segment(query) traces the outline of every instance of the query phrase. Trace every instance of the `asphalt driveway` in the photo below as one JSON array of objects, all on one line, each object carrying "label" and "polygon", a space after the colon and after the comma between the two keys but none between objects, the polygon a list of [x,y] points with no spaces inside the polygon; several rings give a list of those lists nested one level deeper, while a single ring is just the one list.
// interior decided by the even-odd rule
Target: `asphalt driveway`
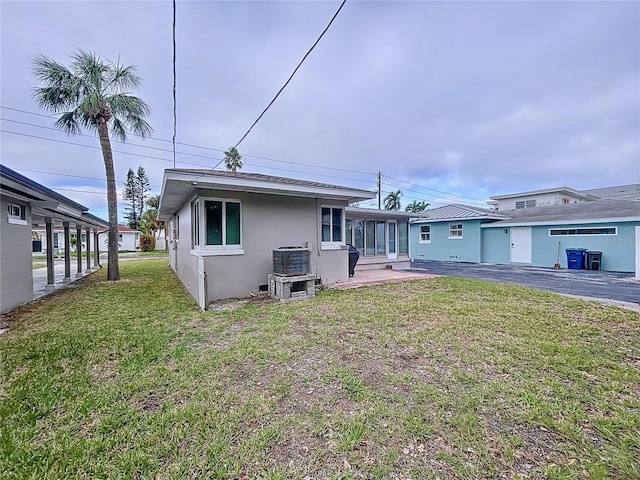
[{"label": "asphalt driveway", "polygon": [[416,260],[411,263],[411,271],[420,271],[431,274],[479,279],[521,285],[562,294],[588,298],[612,304],[617,304],[640,311],[640,282],[636,281],[633,274],[613,272],[547,268],[527,266],[484,264],[423,260]]}]

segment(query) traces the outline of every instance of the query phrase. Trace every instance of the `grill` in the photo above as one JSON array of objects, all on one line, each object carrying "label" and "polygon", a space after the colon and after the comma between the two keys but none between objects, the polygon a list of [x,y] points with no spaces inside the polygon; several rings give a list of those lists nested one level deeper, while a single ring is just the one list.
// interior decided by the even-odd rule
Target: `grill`
[{"label": "grill", "polygon": [[273,250],[273,273],[284,276],[304,275],[310,273],[310,250],[306,248],[298,246],[287,246]]}]

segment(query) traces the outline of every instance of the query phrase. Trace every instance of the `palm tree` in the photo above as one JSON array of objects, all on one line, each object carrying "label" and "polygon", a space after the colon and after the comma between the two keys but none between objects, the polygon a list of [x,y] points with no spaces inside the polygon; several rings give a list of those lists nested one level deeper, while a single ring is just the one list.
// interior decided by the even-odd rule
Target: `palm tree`
[{"label": "palm tree", "polygon": [[132,89],[140,86],[140,78],[135,74],[136,66],[123,66],[119,62],[106,61],[92,53],[79,50],[71,56],[70,67],[66,66],[41,54],[34,57],[33,61],[35,75],[41,84],[33,93],[34,100],[42,109],[61,115],[54,125],[69,134],[79,134],[83,128],[98,134],[106,172],[108,213],[109,219],[108,252],[108,280],[119,280],[118,255],[118,223],[117,196],[113,157],[109,134],[125,142],[127,130],[146,138],[153,130],[144,119],[150,112],[148,105],[140,99],[127,93]]},{"label": "palm tree", "polygon": [[411,212],[416,213],[425,211],[430,204],[425,201],[420,201],[414,200],[413,202],[408,205],[405,209],[406,212]]},{"label": "palm tree", "polygon": [[236,147],[230,147],[229,150],[224,152],[225,156],[224,159],[226,168],[232,171],[232,173],[236,173],[236,168],[242,168],[244,159],[239,153]]},{"label": "palm tree", "polygon": [[394,191],[396,192],[391,192],[386,196],[384,200],[385,205],[385,210],[394,210],[396,211],[401,209],[401,203],[400,198],[402,194],[400,190]]}]

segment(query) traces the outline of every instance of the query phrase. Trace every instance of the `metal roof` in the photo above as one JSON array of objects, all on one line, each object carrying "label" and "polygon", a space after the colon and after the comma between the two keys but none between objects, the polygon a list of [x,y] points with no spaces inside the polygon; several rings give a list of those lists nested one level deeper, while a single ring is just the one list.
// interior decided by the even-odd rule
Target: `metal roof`
[{"label": "metal roof", "polygon": [[566,193],[580,198],[592,200],[598,200],[595,196],[582,191],[577,190],[566,186],[562,186],[560,187],[555,187],[532,191],[524,192],[520,192],[508,194],[499,195],[488,197],[492,200],[499,200],[527,196],[544,194],[553,193]]},{"label": "metal roof", "polygon": [[425,214],[422,218],[413,223],[421,223],[437,221],[469,220],[476,219],[499,220],[510,218],[501,212],[500,213],[495,210],[486,209],[458,204],[452,204],[421,212]]}]

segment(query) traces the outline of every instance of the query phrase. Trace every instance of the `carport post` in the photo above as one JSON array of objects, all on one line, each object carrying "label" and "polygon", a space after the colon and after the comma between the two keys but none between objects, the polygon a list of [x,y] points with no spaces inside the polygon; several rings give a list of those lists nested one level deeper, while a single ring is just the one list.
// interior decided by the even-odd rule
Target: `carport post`
[{"label": "carport post", "polygon": [[46,231],[46,243],[47,247],[46,251],[47,269],[47,284],[45,287],[45,291],[55,289],[54,262],[53,253],[54,246],[53,231],[52,217],[45,217]]},{"label": "carport post", "polygon": [[98,245],[99,238],[97,228],[94,228],[93,232],[93,236],[94,240],[93,239],[94,253],[94,259],[93,268],[98,270],[99,266],[99,243]]},{"label": "carport post", "polygon": [[65,252],[64,259],[65,263],[64,267],[65,271],[63,281],[63,283],[68,283],[71,281],[70,254],[71,245],[70,242],[70,233],[69,222],[63,222],[64,234],[64,246]]},{"label": "carport post", "polygon": [[88,226],[87,225],[85,233],[86,237],[86,256],[87,254],[86,263],[86,273],[90,273],[92,271],[91,268],[91,236],[90,227]]},{"label": "carport post", "polygon": [[83,277],[82,268],[82,244],[81,239],[82,233],[82,229],[81,225],[76,225],[77,245],[77,269],[76,278]]}]

